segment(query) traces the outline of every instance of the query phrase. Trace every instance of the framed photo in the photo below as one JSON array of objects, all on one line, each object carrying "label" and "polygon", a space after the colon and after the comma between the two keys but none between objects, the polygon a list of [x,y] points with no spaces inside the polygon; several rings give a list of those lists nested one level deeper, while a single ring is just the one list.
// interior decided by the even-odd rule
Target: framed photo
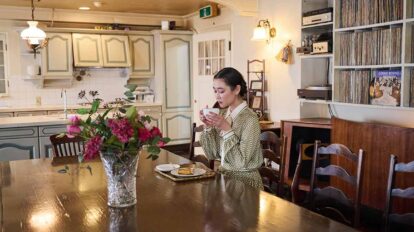
[{"label": "framed photo", "polygon": [[253,99],[251,108],[254,109],[260,109],[261,107],[261,97],[259,97],[255,96]]},{"label": "framed photo", "polygon": [[262,86],[262,81],[260,80],[252,80],[250,84],[250,89],[253,90],[262,90],[263,84]]}]

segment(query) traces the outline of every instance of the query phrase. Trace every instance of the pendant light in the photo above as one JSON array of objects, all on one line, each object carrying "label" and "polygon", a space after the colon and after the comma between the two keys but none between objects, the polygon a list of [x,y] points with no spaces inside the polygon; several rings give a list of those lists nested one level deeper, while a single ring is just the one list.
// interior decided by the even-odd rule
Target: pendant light
[{"label": "pendant light", "polygon": [[24,29],[21,33],[20,35],[22,39],[27,41],[28,46],[33,50],[35,55],[36,55],[36,50],[45,47],[47,43],[46,34],[45,32],[37,27],[38,23],[39,22],[34,20],[34,11],[35,9],[33,0],[31,0],[31,12],[32,20],[27,22],[29,26],[29,28]]}]

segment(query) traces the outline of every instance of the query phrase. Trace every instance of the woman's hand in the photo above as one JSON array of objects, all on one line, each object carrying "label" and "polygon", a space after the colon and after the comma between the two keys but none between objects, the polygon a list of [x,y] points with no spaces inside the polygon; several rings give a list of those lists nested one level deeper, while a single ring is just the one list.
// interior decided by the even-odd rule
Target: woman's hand
[{"label": "woman's hand", "polygon": [[223,131],[227,131],[231,130],[231,126],[229,122],[222,116],[218,114],[216,114],[212,112],[210,112],[206,117],[206,119],[210,124]]},{"label": "woman's hand", "polygon": [[205,124],[205,126],[209,127],[213,127],[214,125],[213,126],[209,120],[208,122],[208,119],[204,116],[203,111],[204,110],[200,110],[199,113],[199,117],[201,121]]}]

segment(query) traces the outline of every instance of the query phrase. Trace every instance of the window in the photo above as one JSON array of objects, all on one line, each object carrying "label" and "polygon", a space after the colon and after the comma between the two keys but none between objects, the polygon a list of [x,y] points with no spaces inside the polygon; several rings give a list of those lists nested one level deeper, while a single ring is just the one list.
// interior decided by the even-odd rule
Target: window
[{"label": "window", "polygon": [[213,75],[223,68],[225,67],[225,42],[224,38],[219,40],[200,41],[198,44],[198,75],[203,76],[208,76]]}]

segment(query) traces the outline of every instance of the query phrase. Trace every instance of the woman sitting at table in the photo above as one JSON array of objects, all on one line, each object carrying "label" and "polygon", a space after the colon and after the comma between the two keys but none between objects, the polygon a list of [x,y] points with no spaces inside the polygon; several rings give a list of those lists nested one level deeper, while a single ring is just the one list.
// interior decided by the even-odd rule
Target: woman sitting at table
[{"label": "woman sitting at table", "polygon": [[200,142],[206,154],[209,159],[221,159],[221,166],[218,170],[225,175],[233,177],[259,189],[263,189],[262,181],[258,169],[263,164],[263,159],[260,141],[260,127],[257,115],[251,110],[243,99],[247,93],[246,83],[240,73],[235,68],[224,68],[214,76],[213,87],[217,102],[219,103],[221,109],[219,115],[211,112],[205,115],[200,110],[200,118],[203,123],[205,128],[200,137]]}]

